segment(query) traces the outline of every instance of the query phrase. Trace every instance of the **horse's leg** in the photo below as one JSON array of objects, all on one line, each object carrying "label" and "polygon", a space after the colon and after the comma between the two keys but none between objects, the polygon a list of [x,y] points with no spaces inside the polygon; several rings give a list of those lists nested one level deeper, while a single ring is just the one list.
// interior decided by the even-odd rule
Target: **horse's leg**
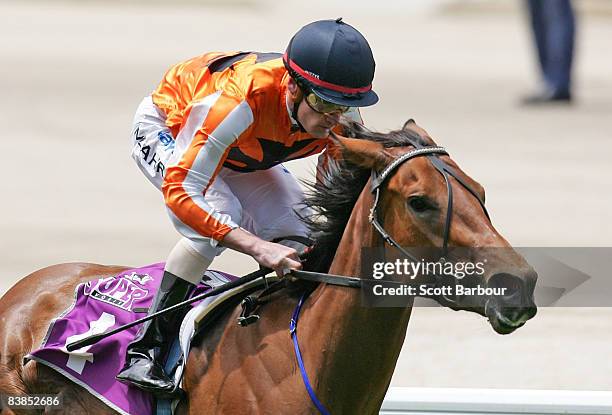
[{"label": "horse's leg", "polygon": [[27,415],[40,413],[40,410],[36,411],[30,410],[20,410],[6,406],[9,396],[25,396],[27,393],[27,389],[19,373],[16,369],[10,367],[6,364],[0,362],[0,394],[3,398],[0,402],[0,415]]},{"label": "horse's leg", "polygon": [[15,373],[9,370],[4,365],[0,365],[0,382],[6,385],[1,387],[0,390],[2,390],[2,399],[0,402],[0,415],[19,415],[11,409],[5,405],[5,397],[10,396],[18,396],[24,394],[18,389],[19,381]]},{"label": "horse's leg", "polygon": [[49,407],[42,413],[45,415],[72,415],[76,414],[99,415],[108,415],[117,413],[80,386],[68,380],[60,374],[49,368],[36,362],[29,362],[28,365],[37,366],[33,369],[37,374],[37,393],[53,395],[58,395],[61,399],[61,405],[57,407]]},{"label": "horse's leg", "polygon": [[[34,361],[30,361],[24,366],[21,377],[16,371],[4,371],[0,374],[3,385],[2,389],[4,395],[19,396],[26,396],[31,394],[56,395],[61,398],[61,405],[56,407],[50,406],[44,409],[25,409],[9,408],[5,406],[1,407],[0,415],[69,415],[77,414],[100,415],[110,415],[116,413],[81,387],[73,383],[55,371]],[[22,376],[28,379],[28,392],[23,380]]]}]

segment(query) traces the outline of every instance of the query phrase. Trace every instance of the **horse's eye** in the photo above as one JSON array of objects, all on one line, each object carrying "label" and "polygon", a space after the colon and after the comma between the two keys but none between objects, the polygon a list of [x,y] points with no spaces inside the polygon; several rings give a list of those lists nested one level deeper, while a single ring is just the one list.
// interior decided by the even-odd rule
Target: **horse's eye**
[{"label": "horse's eye", "polygon": [[428,210],[432,209],[432,207],[429,203],[425,197],[419,196],[413,196],[408,200],[408,204],[411,209],[418,213],[422,213]]}]

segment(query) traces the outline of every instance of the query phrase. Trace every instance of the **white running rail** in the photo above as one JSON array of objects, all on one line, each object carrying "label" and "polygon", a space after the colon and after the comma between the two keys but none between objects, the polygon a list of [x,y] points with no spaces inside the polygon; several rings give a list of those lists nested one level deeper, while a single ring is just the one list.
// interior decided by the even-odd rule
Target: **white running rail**
[{"label": "white running rail", "polygon": [[587,415],[612,414],[612,391],[520,390],[502,389],[423,388],[391,387],[388,392],[379,415],[511,415],[520,414],[541,415],[556,414]]}]

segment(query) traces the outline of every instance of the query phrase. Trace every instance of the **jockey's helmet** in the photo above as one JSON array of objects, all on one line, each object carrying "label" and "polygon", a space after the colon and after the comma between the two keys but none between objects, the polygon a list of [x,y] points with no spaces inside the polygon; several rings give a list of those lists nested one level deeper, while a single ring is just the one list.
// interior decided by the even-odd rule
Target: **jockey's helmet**
[{"label": "jockey's helmet", "polygon": [[283,60],[286,68],[306,95],[312,92],[323,100],[339,105],[353,107],[361,107],[373,105],[378,101],[378,95],[371,89],[375,70],[375,63],[371,49],[365,37],[353,27],[339,19],[333,20],[326,20],[316,21],[301,28],[291,39],[284,55]]}]

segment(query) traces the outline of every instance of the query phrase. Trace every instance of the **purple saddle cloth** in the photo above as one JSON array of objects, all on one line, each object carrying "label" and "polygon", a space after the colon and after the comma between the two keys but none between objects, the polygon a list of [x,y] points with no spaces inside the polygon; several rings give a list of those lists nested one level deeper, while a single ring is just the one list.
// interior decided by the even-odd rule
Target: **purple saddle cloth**
[{"label": "purple saddle cloth", "polygon": [[[127,270],[118,275],[91,281],[77,286],[73,304],[52,322],[39,349],[26,356],[26,360],[34,360],[51,368],[83,387],[113,409],[122,414],[137,415],[152,415],[155,401],[151,395],[135,387],[126,385],[116,380],[115,376],[124,365],[127,346],[136,335],[141,324],[106,338],[95,344],[73,352],[67,352],[66,345],[94,334],[99,334],[141,318],[145,315],[161,282],[165,263],[158,263],[139,268]],[[196,287],[191,296],[199,295],[211,289],[209,285],[201,283]],[[220,273],[230,281],[239,278],[225,273]]]}]

